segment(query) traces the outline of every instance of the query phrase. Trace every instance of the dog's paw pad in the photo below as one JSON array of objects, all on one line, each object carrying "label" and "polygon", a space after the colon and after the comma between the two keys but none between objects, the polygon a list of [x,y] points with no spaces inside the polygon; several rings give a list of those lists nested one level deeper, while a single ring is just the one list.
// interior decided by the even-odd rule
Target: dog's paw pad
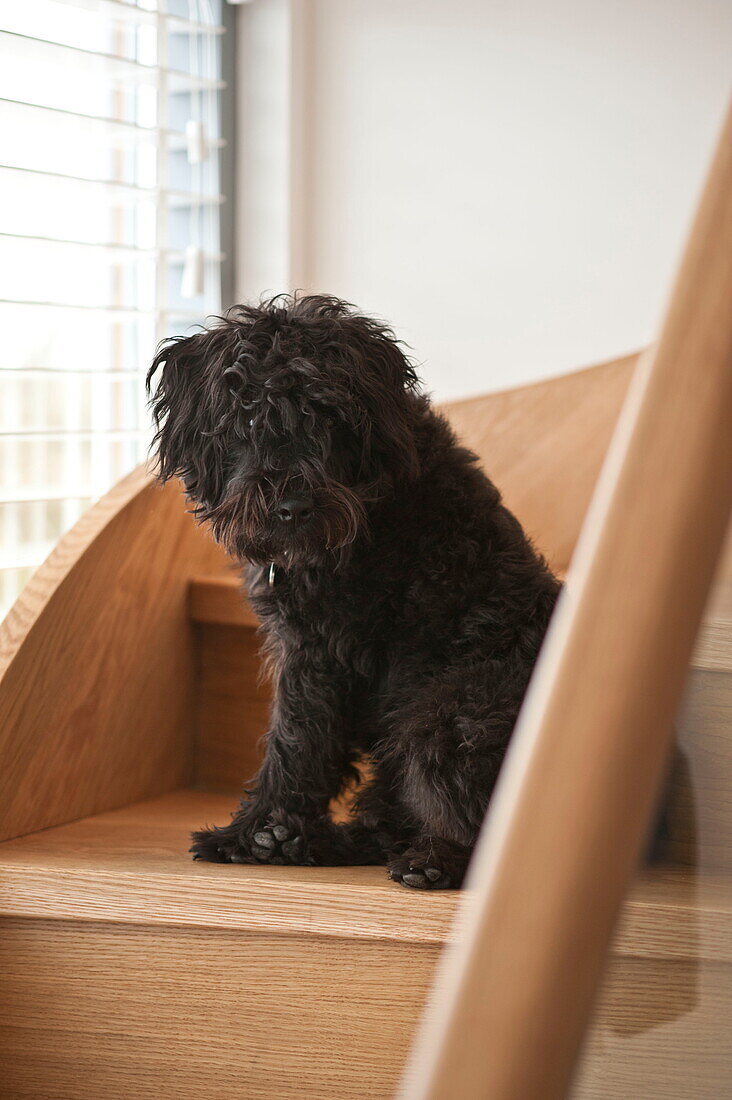
[{"label": "dog's paw pad", "polygon": [[398,880],[404,885],[416,889],[447,889],[451,885],[449,876],[440,869],[433,867],[424,868],[410,867],[410,869],[398,876]]},{"label": "dog's paw pad", "polygon": [[277,845],[277,841],[273,831],[267,830],[262,830],[254,833],[254,842],[261,848],[269,850],[274,850]]},{"label": "dog's paw pad", "polygon": [[252,855],[257,862],[267,863],[271,865],[301,864],[305,853],[305,838],[299,835],[293,837],[291,828],[281,824],[263,826],[253,834],[251,846]]},{"label": "dog's paw pad", "polygon": [[302,836],[298,836],[282,844],[281,848],[282,854],[288,862],[296,864],[301,861],[304,851],[304,841]]},{"label": "dog's paw pad", "polygon": [[421,871],[406,872],[402,875],[400,880],[403,885],[418,889],[430,889],[430,882]]},{"label": "dog's paw pad", "polygon": [[251,854],[258,862],[270,862],[273,854],[273,850],[253,843],[251,845]]},{"label": "dog's paw pad", "polygon": [[412,850],[393,860],[389,865],[388,872],[391,879],[408,888],[422,890],[432,890],[449,889],[453,887],[454,881],[451,870],[444,866],[439,866],[435,859],[435,854],[428,849],[427,851]]}]

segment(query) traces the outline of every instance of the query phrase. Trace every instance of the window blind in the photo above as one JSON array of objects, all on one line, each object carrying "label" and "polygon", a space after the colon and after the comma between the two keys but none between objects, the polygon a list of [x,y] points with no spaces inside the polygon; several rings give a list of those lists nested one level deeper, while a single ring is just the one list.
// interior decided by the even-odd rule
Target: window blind
[{"label": "window blind", "polygon": [[15,0],[0,0],[0,329],[0,618],[57,539],[91,503],[146,456],[150,433],[144,394],[144,372],[159,339],[183,331],[221,308],[221,172],[222,0]]}]

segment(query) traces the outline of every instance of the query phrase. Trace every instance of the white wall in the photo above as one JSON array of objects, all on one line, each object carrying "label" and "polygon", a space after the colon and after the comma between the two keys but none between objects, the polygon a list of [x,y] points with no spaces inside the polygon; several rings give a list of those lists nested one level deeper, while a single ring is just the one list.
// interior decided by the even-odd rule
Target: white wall
[{"label": "white wall", "polygon": [[[631,350],[650,341],[723,111],[732,73],[732,2],[726,0],[364,0],[256,0],[243,19],[286,9],[296,22],[285,53],[295,60],[295,76],[271,70],[270,79],[287,101],[290,148],[282,219],[296,245],[267,268],[267,235],[258,224],[261,263],[246,255],[253,228],[240,225],[240,290],[246,296],[292,284],[339,294],[388,319],[413,347],[428,385],[440,397],[458,396],[533,380]],[[239,43],[252,45],[251,31],[242,25]],[[257,191],[256,172],[249,171],[250,194]],[[247,105],[242,101],[242,128],[247,126]]]}]

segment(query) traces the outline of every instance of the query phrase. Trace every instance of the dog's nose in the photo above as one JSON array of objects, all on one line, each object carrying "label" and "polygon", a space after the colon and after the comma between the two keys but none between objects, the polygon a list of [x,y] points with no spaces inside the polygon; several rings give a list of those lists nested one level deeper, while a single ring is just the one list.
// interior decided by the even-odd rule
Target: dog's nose
[{"label": "dog's nose", "polygon": [[313,510],[313,498],[301,496],[303,497],[293,497],[279,503],[275,509],[275,513],[278,519],[283,522],[292,523],[300,523],[307,519],[311,514]]}]

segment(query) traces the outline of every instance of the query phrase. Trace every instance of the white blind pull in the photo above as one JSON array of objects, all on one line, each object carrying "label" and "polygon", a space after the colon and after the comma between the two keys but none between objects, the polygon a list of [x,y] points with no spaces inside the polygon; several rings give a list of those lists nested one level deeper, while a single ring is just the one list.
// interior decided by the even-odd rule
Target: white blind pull
[{"label": "white blind pull", "polygon": [[194,119],[188,119],[186,126],[187,155],[189,164],[199,164],[206,160],[208,156],[208,142],[205,127],[203,123]]},{"label": "white blind pull", "polygon": [[202,249],[196,246],[188,246],[185,251],[185,259],[181,283],[181,296],[185,299],[194,299],[203,293],[204,281],[204,257]]}]

